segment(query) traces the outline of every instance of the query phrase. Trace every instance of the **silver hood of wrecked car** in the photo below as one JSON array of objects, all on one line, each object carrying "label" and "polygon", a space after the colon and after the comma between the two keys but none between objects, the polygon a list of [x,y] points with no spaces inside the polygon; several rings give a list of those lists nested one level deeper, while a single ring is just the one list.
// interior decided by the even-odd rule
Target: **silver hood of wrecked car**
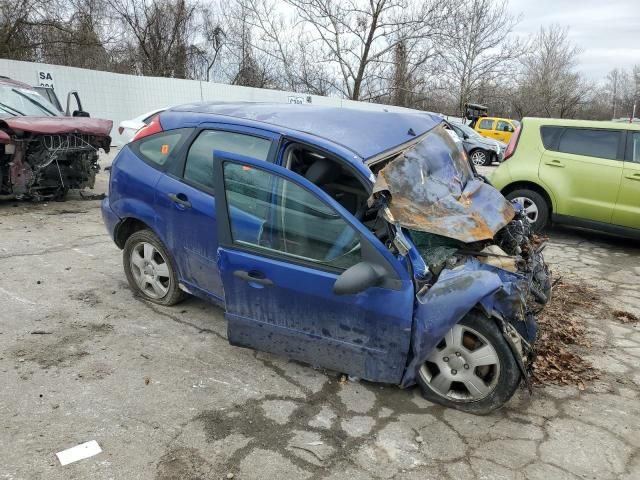
[{"label": "silver hood of wrecked car", "polygon": [[474,175],[463,151],[451,138],[441,123],[424,135],[418,142],[390,161],[378,172],[372,193],[387,192],[391,197],[386,212],[387,220],[410,230],[432,233],[467,243],[490,239],[515,216],[515,211],[509,202],[493,187]]}]

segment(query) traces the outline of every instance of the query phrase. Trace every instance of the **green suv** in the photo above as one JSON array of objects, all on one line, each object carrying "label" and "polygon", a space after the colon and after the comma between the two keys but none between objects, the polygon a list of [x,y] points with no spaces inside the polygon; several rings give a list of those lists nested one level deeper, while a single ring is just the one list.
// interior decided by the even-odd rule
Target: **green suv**
[{"label": "green suv", "polygon": [[558,119],[525,118],[514,134],[505,152],[504,160],[491,177],[492,184],[509,199],[514,199],[522,205],[535,231],[541,231],[550,221],[578,226],[636,238],[640,238],[640,125],[635,124]]}]

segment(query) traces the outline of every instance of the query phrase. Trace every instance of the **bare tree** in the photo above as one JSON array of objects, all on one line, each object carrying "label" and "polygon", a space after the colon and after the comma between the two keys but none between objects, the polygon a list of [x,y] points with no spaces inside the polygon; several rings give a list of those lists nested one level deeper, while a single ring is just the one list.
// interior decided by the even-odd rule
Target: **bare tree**
[{"label": "bare tree", "polygon": [[640,65],[636,65],[629,71],[619,68],[615,68],[609,72],[605,80],[604,93],[610,100],[610,115],[614,118],[630,115],[633,109],[633,104],[640,92]]},{"label": "bare tree", "polygon": [[108,0],[109,4],[120,17],[129,39],[129,51],[135,60],[138,72],[144,75],[150,75],[183,78],[187,76],[189,53],[193,51],[191,48],[194,29],[194,21],[197,5],[186,0]]},{"label": "bare tree", "polygon": [[210,81],[211,71],[219,57],[226,38],[225,32],[222,26],[221,20],[210,10],[212,9],[204,8],[201,14],[203,21],[202,35],[203,34],[206,46],[204,51],[206,52],[206,82]]},{"label": "bare tree", "polygon": [[373,83],[382,76],[381,70],[385,64],[391,63],[397,45],[401,42],[435,35],[441,20],[448,12],[452,0],[426,0],[418,5],[406,0],[349,0],[345,1],[331,0],[287,0],[295,9],[300,20],[314,32],[319,48],[319,61],[337,68],[338,74],[333,86],[341,94],[353,100],[366,99],[376,96],[379,89]]},{"label": "bare tree", "polygon": [[507,0],[496,1],[492,0],[464,0],[455,13],[447,18],[447,30],[450,34],[441,41],[441,51],[446,67],[444,73],[450,84],[455,95],[459,112],[463,114],[465,102],[480,101],[476,96],[481,84],[505,82],[513,71],[514,60],[523,54],[525,47],[519,40],[511,35],[519,20],[509,13]]},{"label": "bare tree", "polygon": [[0,2],[0,57],[4,58],[20,60],[31,60],[34,54],[30,39],[30,34],[27,27],[27,22],[37,8],[39,3],[35,0],[18,0],[15,2]]},{"label": "bare tree", "polygon": [[225,65],[229,82],[235,85],[247,86],[259,88],[272,88],[274,83],[272,72],[273,64],[265,56],[262,51],[254,49],[254,41],[255,33],[254,28],[255,22],[254,13],[248,4],[242,1],[237,1],[233,4],[227,5],[224,12],[224,21],[226,26]]},{"label": "bare tree", "polygon": [[586,102],[592,89],[591,85],[576,71],[577,61],[580,49],[569,42],[567,37],[568,29],[556,25],[541,29],[534,41],[532,51],[522,59],[523,69],[518,90],[515,100],[516,109],[521,116],[534,114],[540,116],[565,118],[574,116],[582,104]]}]

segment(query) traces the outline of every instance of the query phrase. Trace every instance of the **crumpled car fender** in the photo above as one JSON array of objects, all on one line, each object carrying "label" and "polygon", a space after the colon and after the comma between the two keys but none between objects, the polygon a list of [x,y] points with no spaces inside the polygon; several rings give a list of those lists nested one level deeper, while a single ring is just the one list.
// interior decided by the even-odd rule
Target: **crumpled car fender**
[{"label": "crumpled car fender", "polygon": [[[478,304],[487,312],[499,314],[506,319],[514,317],[523,304],[522,285],[524,279],[522,275],[505,271],[479,262],[474,258],[469,258],[464,264],[452,269],[443,270],[437,282],[422,297],[416,297],[411,345],[411,357],[400,384],[402,388],[414,385],[417,371],[446,333]],[[488,317],[486,321],[494,321]]]}]

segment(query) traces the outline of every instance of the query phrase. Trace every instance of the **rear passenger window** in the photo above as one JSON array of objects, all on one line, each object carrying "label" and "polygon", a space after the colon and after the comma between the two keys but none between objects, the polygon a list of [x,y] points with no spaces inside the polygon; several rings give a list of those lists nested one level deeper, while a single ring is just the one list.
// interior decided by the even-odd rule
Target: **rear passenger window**
[{"label": "rear passenger window", "polygon": [[633,162],[640,163],[640,132],[635,132],[632,134],[631,149],[631,159]]},{"label": "rear passenger window", "polygon": [[543,144],[545,149],[550,150],[556,150],[559,137],[564,129],[563,127],[553,126],[541,126],[541,136]]},{"label": "rear passenger window", "polygon": [[184,178],[209,189],[213,189],[213,151],[217,150],[241,155],[260,160],[267,160],[271,144],[271,140],[239,133],[220,131],[206,130],[199,135],[190,147],[185,164]]},{"label": "rear passenger window", "polygon": [[480,121],[479,128],[482,129],[491,130],[493,127],[493,120],[489,119],[484,119]]},{"label": "rear passenger window", "polygon": [[565,153],[608,159],[616,159],[617,155],[620,136],[620,132],[616,130],[601,130],[570,128],[566,128],[560,139],[558,146],[558,151]]},{"label": "rear passenger window", "polygon": [[191,131],[190,129],[177,129],[156,134],[140,140],[132,144],[134,149],[149,163],[159,166],[164,166],[186,139]]}]

